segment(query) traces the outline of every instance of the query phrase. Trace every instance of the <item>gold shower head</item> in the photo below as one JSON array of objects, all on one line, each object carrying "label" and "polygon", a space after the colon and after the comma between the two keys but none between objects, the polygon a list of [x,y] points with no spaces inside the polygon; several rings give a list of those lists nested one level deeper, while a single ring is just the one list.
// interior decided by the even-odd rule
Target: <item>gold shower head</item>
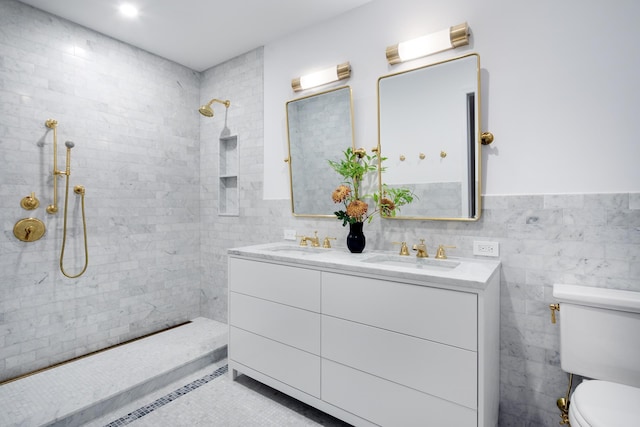
[{"label": "gold shower head", "polygon": [[214,113],[212,107],[211,108],[212,103],[217,102],[225,105],[226,108],[229,108],[230,104],[230,100],[225,100],[213,99],[206,104],[201,106],[199,109],[200,114],[201,114],[206,117],[213,117]]}]

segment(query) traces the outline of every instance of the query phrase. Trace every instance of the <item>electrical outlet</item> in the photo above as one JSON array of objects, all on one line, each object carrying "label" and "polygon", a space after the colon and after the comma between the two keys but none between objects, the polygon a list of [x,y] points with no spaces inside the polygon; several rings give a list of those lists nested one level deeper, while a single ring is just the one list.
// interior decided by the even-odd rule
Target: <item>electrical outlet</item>
[{"label": "electrical outlet", "polygon": [[499,242],[479,241],[474,241],[473,248],[473,254],[476,255],[494,257],[499,257]]},{"label": "electrical outlet", "polygon": [[287,240],[291,240],[295,241],[296,239],[296,232],[295,230],[285,229],[284,232],[284,239]]}]

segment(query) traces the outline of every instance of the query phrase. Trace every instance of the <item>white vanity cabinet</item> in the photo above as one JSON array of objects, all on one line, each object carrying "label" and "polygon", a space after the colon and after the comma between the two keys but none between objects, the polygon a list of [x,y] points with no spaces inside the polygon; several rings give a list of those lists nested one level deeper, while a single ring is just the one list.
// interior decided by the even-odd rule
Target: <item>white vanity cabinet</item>
[{"label": "white vanity cabinet", "polygon": [[241,372],[322,410],[357,426],[496,426],[498,415],[499,369],[499,263],[492,264],[495,271],[487,273],[485,283],[470,281],[469,286],[459,286],[454,281],[410,274],[395,274],[371,267],[373,271],[346,263],[343,269],[334,261],[328,263],[290,260],[290,266],[276,257],[253,260],[248,257],[231,254],[229,260],[230,317],[229,367],[233,376]]},{"label": "white vanity cabinet", "polygon": [[309,396],[320,398],[320,289],[321,273],[317,271],[268,263],[229,258],[229,364],[236,369],[248,374],[254,373],[266,376]]}]

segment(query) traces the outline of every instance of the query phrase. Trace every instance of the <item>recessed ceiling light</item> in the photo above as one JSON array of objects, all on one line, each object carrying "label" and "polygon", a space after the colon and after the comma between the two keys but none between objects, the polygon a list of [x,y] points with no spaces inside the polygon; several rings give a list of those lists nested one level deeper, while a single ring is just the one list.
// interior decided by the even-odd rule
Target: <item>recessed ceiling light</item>
[{"label": "recessed ceiling light", "polygon": [[138,10],[134,5],[127,3],[125,3],[120,5],[119,9],[122,14],[127,17],[131,18],[135,18],[138,14]]}]

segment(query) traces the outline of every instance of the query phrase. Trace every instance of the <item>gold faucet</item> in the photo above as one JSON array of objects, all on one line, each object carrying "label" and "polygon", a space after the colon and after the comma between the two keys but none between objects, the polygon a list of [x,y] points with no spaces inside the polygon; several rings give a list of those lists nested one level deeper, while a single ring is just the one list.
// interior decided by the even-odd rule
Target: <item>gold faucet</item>
[{"label": "gold faucet", "polygon": [[457,247],[453,246],[439,245],[435,258],[438,259],[447,259],[445,248],[450,248],[452,249]]},{"label": "gold faucet", "polygon": [[319,238],[317,234],[319,232],[315,231],[314,232],[314,237],[303,236],[299,236],[301,237],[300,246],[307,246],[307,242],[311,242],[311,246],[314,247],[318,247],[320,246],[319,242]]},{"label": "gold faucet", "polygon": [[420,258],[425,258],[429,256],[427,252],[427,249],[425,244],[424,243],[424,239],[420,239],[421,244],[414,244],[413,246],[413,250],[417,251],[416,257]]},{"label": "gold faucet", "polygon": [[324,241],[323,242],[323,248],[331,248],[331,245],[330,240],[336,240],[336,238],[334,237],[325,237]]},{"label": "gold faucet", "polygon": [[409,252],[407,244],[403,241],[404,242],[392,242],[392,244],[397,244],[401,245],[399,255],[404,256],[409,256]]}]

